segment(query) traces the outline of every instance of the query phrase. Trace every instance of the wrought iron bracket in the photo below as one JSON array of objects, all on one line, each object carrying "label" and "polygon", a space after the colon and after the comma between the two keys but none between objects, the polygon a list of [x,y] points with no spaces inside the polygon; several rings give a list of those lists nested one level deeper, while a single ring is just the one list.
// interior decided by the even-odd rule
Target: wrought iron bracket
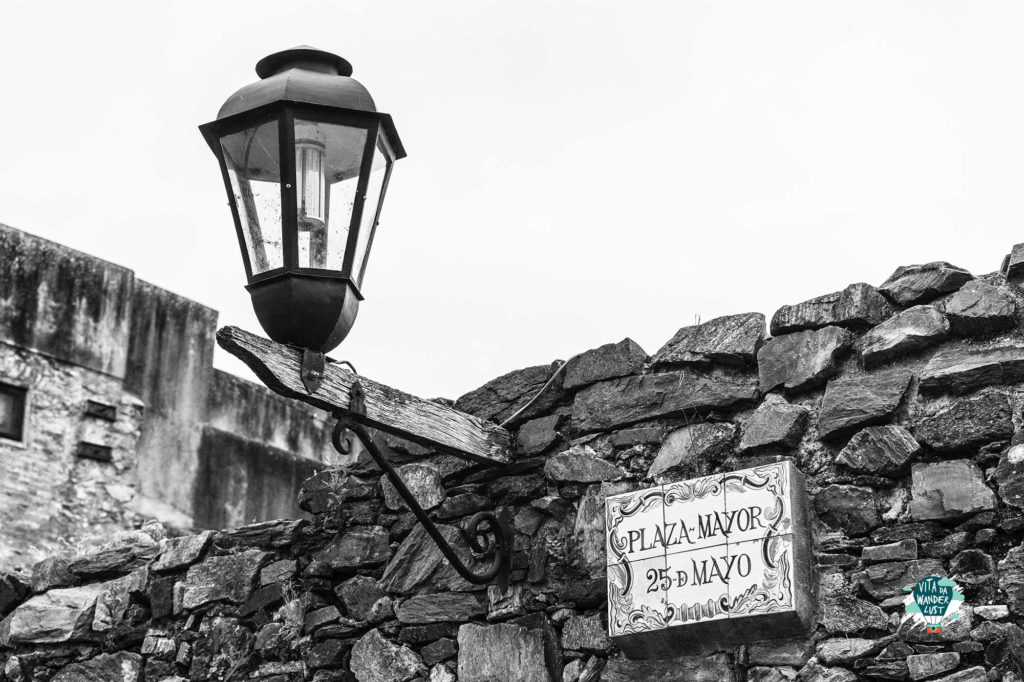
[{"label": "wrought iron bracket", "polygon": [[337,420],[332,433],[332,443],[339,453],[348,454],[350,450],[343,437],[346,429],[354,433],[445,557],[462,578],[473,584],[488,584],[493,583],[505,592],[509,586],[513,536],[511,526],[511,514],[507,508],[501,508],[495,513],[485,511],[476,513],[459,529],[462,537],[474,555],[481,561],[491,562],[482,572],[475,572],[466,565],[451,546],[395,470],[383,455],[365,428],[352,417],[365,414],[364,395],[362,387],[357,380],[350,390],[350,404],[347,412],[338,411],[333,415]]},{"label": "wrought iron bracket", "polygon": [[326,356],[322,353],[303,348],[302,360],[301,379],[303,384],[307,392],[312,395],[319,389],[323,381],[326,364]]}]

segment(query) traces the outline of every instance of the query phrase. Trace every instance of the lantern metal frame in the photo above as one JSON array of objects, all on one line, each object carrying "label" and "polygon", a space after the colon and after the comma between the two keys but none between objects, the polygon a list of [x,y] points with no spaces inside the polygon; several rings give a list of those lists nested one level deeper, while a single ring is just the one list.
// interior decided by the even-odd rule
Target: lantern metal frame
[{"label": "lantern metal frame", "polygon": [[[347,281],[360,301],[364,299],[361,289],[379,218],[395,161],[405,157],[406,153],[390,116],[385,114],[289,100],[278,100],[201,125],[200,130],[217,159],[230,204],[249,289],[255,285],[287,275],[296,275]],[[362,153],[355,200],[348,227],[348,235],[341,270],[301,267],[298,263],[298,209],[294,127],[296,118],[306,121],[344,126],[366,131],[366,139]],[[254,274],[242,220],[229,176],[221,139],[275,121],[278,125],[278,149],[280,166],[282,266]],[[356,248],[362,227],[362,220],[367,198],[366,194],[375,151],[379,141],[384,144],[387,163],[372,223],[366,224],[369,232],[361,261],[355,270]]]}]

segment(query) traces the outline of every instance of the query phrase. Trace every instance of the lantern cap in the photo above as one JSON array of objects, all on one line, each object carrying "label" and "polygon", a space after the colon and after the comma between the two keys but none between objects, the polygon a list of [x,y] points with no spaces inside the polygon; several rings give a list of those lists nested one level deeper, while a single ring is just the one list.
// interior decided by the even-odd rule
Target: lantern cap
[{"label": "lantern cap", "polygon": [[351,64],[343,58],[332,53],[307,45],[303,45],[274,53],[265,57],[258,62],[255,69],[257,74],[262,80],[291,68],[299,68],[348,77],[352,76],[353,70]]},{"label": "lantern cap", "polygon": [[273,102],[284,100],[376,113],[374,101],[364,86],[351,77],[352,67],[348,61],[337,55],[309,46],[299,46],[267,55],[256,64],[256,71],[261,80],[242,87],[227,99],[218,113],[218,119],[254,109]]}]

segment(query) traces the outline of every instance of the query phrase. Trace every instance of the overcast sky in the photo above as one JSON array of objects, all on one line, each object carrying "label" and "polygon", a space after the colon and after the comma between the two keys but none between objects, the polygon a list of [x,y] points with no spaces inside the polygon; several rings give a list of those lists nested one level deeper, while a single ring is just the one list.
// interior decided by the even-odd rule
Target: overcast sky
[{"label": "overcast sky", "polygon": [[[226,96],[256,78],[252,67],[266,53],[305,43],[346,56],[382,111],[392,113],[409,155],[396,165],[364,284],[365,299],[352,334],[332,355],[350,360],[365,375],[424,397],[456,397],[498,375],[631,336],[652,355],[681,326],[727,314],[774,309],[862,281],[878,285],[899,265],[945,259],[979,274],[995,270],[1013,243],[1024,241],[1024,2],[783,2],[439,1],[51,2],[4,0],[0,31],[0,221],[132,268],[138,277],[218,309],[221,322],[260,331],[245,290],[243,268],[218,169],[196,126],[213,118]],[[248,370],[218,349],[217,366],[246,375]]]}]

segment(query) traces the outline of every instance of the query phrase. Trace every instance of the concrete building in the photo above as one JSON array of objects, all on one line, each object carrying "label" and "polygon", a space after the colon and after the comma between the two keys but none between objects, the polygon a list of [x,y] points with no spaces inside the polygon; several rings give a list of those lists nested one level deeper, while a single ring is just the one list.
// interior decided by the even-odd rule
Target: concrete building
[{"label": "concrete building", "polygon": [[325,414],[211,367],[218,312],[136,278],[133,271],[0,224],[0,416],[0,570],[23,566],[67,543],[76,544],[154,518],[179,531],[230,526],[301,514],[295,502],[299,486],[332,452]]}]

